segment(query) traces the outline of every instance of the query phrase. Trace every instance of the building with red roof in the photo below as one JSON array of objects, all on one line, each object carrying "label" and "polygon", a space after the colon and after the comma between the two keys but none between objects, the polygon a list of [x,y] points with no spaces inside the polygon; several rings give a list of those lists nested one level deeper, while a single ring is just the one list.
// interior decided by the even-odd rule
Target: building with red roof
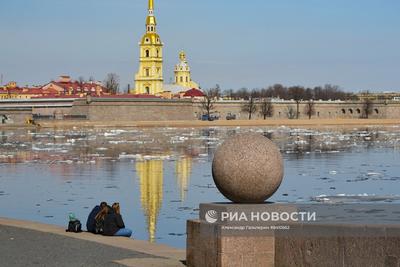
[{"label": "building with red roof", "polygon": [[42,87],[43,91],[52,91],[52,94],[65,95],[74,95],[82,97],[88,95],[95,96],[108,95],[108,91],[100,82],[89,81],[91,82],[84,82],[74,81],[68,76],[60,76],[59,81],[52,81]]},{"label": "building with red roof", "polygon": [[201,98],[205,97],[205,95],[201,90],[194,88],[191,89],[187,91],[183,94],[183,98]]}]

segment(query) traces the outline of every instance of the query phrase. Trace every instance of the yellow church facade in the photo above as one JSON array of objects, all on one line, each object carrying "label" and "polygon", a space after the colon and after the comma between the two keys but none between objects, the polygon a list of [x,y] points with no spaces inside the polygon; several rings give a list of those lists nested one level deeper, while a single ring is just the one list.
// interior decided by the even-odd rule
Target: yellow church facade
[{"label": "yellow church facade", "polygon": [[183,88],[185,91],[194,88],[198,89],[200,86],[191,79],[191,71],[187,61],[185,52],[180,52],[179,57],[179,62],[174,69],[174,80],[173,84],[164,84],[163,73],[163,44],[160,37],[157,32],[157,22],[154,13],[154,0],[148,0],[148,15],[146,19],[146,32],[143,36],[139,44],[140,51],[139,62],[139,67],[135,77],[135,87],[131,92],[135,94],[147,94],[160,96],[164,96],[169,92],[171,96],[175,93],[181,93]]},{"label": "yellow church facade", "polygon": [[175,67],[174,73],[175,79],[175,84],[181,86],[191,89],[194,88],[198,89],[199,85],[191,79],[191,71],[187,61],[185,52],[181,51],[179,55],[179,59],[180,61]]}]

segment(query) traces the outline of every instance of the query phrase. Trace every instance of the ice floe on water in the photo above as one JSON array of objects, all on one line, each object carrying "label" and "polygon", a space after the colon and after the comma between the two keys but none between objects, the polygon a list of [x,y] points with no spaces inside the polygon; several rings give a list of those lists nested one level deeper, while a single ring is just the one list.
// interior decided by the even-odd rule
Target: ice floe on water
[{"label": "ice floe on water", "polygon": [[369,194],[363,193],[365,194],[348,194],[326,195],[322,195],[316,196],[311,198],[311,201],[315,202],[319,202],[335,204],[340,203],[352,203],[375,202],[391,202],[400,201],[400,195],[381,195]]}]

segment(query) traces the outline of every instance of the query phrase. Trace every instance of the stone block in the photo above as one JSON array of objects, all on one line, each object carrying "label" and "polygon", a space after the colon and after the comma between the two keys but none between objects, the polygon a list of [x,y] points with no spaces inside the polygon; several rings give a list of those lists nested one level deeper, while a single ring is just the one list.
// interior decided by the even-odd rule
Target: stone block
[{"label": "stone block", "polygon": [[347,266],[384,266],[385,259],[386,255],[385,250],[386,242],[385,237],[350,237],[349,236],[340,238],[340,241],[344,248],[344,265]]},{"label": "stone block", "polygon": [[244,266],[249,266],[266,267],[272,267],[276,266],[274,256],[276,255],[273,253],[264,253],[262,254],[256,254],[255,256],[254,263],[256,264],[252,265],[246,265]]},{"label": "stone block", "polygon": [[229,253],[218,253],[218,260],[217,267],[244,267],[241,254]]},{"label": "stone block", "polygon": [[233,237],[231,236],[225,237],[223,236],[220,238],[221,242],[220,252],[223,253],[247,254],[253,254],[255,250],[255,248],[254,237],[237,236]]}]

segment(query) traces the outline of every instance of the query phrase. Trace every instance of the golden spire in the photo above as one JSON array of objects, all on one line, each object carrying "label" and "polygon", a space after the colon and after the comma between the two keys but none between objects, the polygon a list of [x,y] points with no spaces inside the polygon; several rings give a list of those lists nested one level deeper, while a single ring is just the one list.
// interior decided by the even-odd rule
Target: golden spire
[{"label": "golden spire", "polygon": [[154,32],[155,30],[155,28],[152,29],[152,30],[147,27],[147,26],[152,25],[154,26],[157,25],[155,16],[154,15],[154,0],[149,0],[149,5],[148,10],[149,8],[149,13],[147,17],[146,22],[147,31],[150,32],[148,31]]}]

